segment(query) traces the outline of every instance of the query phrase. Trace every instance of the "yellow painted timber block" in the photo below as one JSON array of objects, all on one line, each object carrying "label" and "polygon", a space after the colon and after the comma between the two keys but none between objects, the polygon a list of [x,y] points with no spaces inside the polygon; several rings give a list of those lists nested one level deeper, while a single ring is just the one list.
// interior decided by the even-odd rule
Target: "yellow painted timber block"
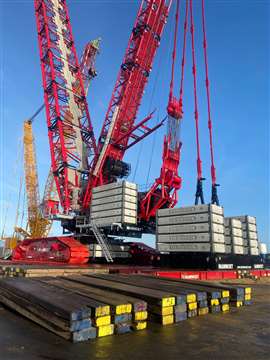
[{"label": "yellow painted timber block", "polygon": [[132,309],[132,304],[121,304],[116,306],[116,310],[115,310],[117,315],[119,315],[127,313],[131,313]]},{"label": "yellow painted timber block", "polygon": [[154,306],[151,308],[151,312],[157,314],[164,316],[167,315],[172,315],[174,312],[174,307],[172,306],[163,307],[159,306]]},{"label": "yellow painted timber block", "polygon": [[223,290],[222,293],[222,297],[225,298],[230,296],[230,291],[228,290]]},{"label": "yellow painted timber block", "polygon": [[188,303],[188,308],[189,310],[193,310],[197,309],[197,302],[192,302],[194,303]]},{"label": "yellow painted timber block", "polygon": [[111,335],[113,335],[114,331],[114,325],[112,324],[108,325],[106,325],[98,327],[97,330],[97,337],[101,337]]},{"label": "yellow painted timber block", "polygon": [[208,314],[209,312],[209,311],[208,307],[204,307],[206,308],[199,308],[198,310],[198,314],[199,316]]},{"label": "yellow painted timber block", "polygon": [[247,287],[246,286],[245,291],[246,296],[247,294],[251,294],[252,290],[252,288],[251,287]]},{"label": "yellow painted timber block", "polygon": [[230,308],[229,304],[223,304],[221,307],[222,312],[225,312],[230,310]]},{"label": "yellow painted timber block", "polygon": [[211,299],[211,306],[214,306],[219,305],[219,299]]},{"label": "yellow painted timber block", "polygon": [[241,301],[237,301],[236,303],[236,307],[240,307],[243,306],[243,302]]},{"label": "yellow painted timber block", "polygon": [[102,306],[95,309],[95,316],[98,317],[103,316],[110,315],[110,306],[106,305],[107,306]]},{"label": "yellow painted timber block", "polygon": [[137,331],[146,329],[147,325],[147,322],[145,321],[137,321],[139,322],[135,322],[132,324],[132,328]]},{"label": "yellow painted timber block", "polygon": [[251,300],[251,294],[245,294],[245,300]]},{"label": "yellow painted timber block", "polygon": [[148,315],[147,311],[138,311],[140,312],[135,312],[134,315],[134,319],[135,321],[139,321],[146,320]]},{"label": "yellow painted timber block", "polygon": [[94,322],[97,327],[105,326],[106,325],[110,325],[111,321],[111,316],[109,315],[105,316],[102,316],[95,319]]},{"label": "yellow painted timber block", "polygon": [[187,297],[187,303],[192,303],[196,302],[196,294],[195,294],[191,293],[193,294],[188,294]]},{"label": "yellow painted timber block", "polygon": [[162,320],[162,325],[169,325],[174,323],[174,316],[172,315],[165,315],[167,316],[162,316],[161,322]]},{"label": "yellow painted timber block", "polygon": [[175,305],[175,297],[169,297],[165,298],[162,298],[162,307],[172,306]]}]

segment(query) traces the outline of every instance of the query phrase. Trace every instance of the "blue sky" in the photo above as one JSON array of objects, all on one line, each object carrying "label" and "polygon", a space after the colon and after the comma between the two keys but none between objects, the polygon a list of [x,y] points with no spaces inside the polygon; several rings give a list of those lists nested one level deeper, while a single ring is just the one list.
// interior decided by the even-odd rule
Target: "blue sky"
[{"label": "blue sky", "polygon": [[[206,17],[207,23],[209,67],[211,86],[212,115],[214,124],[214,139],[218,182],[222,185],[219,189],[220,200],[227,216],[246,214],[257,216],[260,240],[270,245],[269,234],[269,45],[269,1],[206,0]],[[18,155],[18,147],[22,133],[23,120],[30,116],[43,101],[36,29],[32,0],[0,0],[0,27],[1,120],[0,229],[2,231],[6,209],[9,208],[6,225],[6,233],[10,233],[14,224],[22,164],[22,157]],[[100,130],[138,7],[140,2],[124,0],[105,1],[68,1],[77,52],[81,54],[84,44],[93,38],[102,37],[101,52],[97,60],[98,76],[91,85],[88,97],[89,107],[97,138]],[[183,179],[183,185],[179,195],[179,206],[192,204],[194,200],[196,177],[194,111],[190,55],[190,38],[188,34],[187,58],[184,95],[184,117],[181,134],[183,144],[181,158],[180,173]],[[171,12],[154,65],[138,116],[138,120],[144,117],[153,109],[157,108],[154,123],[165,115],[169,88],[170,59],[172,39],[173,12]],[[129,180],[144,184],[151,182],[160,174],[163,135],[167,128],[163,127],[159,131],[127,153],[125,159],[132,164],[133,170]],[[199,1],[194,1],[195,33],[198,74],[198,88],[203,174],[208,180],[204,183],[206,200],[210,201],[210,163],[202,46],[201,23]],[[45,116],[43,112],[34,122],[41,193],[43,189],[50,162]],[[180,62],[179,57],[177,62],[176,95],[179,87]],[[60,231],[55,224],[54,231]],[[180,35],[179,48],[182,44]]]}]

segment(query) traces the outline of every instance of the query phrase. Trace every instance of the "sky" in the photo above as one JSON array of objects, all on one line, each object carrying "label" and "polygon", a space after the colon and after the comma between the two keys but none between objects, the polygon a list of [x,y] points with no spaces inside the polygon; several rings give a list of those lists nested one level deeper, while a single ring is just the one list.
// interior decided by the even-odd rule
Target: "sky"
[{"label": "sky", "polygon": [[[267,243],[270,249],[269,226],[270,215],[269,172],[269,93],[269,33],[270,1],[250,0],[205,0],[212,116],[213,121],[214,143],[219,198],[226,216],[246,214],[256,216],[260,240]],[[43,102],[43,96],[33,0],[0,0],[0,144],[0,235],[4,226],[5,235],[11,234],[15,221],[20,184],[23,172],[23,163],[21,142],[22,138],[23,121],[32,115]],[[101,37],[101,49],[96,65],[98,76],[91,84],[88,95],[88,102],[96,137],[98,137],[117,75],[133,25],[140,1],[122,0],[68,0],[68,4],[75,43],[79,57],[87,41]],[[188,32],[184,92],[184,115],[181,131],[182,143],[180,173],[183,183],[179,195],[178,206],[193,205],[196,182],[196,158],[193,86],[192,82],[190,36]],[[137,118],[138,122],[156,108],[153,124],[166,115],[169,87],[175,0],[163,34],[150,77]],[[197,69],[201,151],[203,166],[205,201],[210,202],[211,180],[204,65],[203,58],[200,1],[194,0],[195,42]],[[162,156],[162,145],[166,127],[162,128],[129,151],[124,160],[132,164],[132,171],[129,180],[137,182],[141,187],[148,187],[159,175]],[[50,164],[45,114],[41,113],[34,123],[41,195]],[[178,97],[181,59],[178,55],[176,63],[175,95]],[[183,6],[181,8],[180,21],[181,30],[177,48],[180,55],[182,47]],[[153,246],[153,237],[146,236],[144,240]],[[60,233],[59,224],[54,224],[53,233]],[[21,203],[24,197],[22,188]],[[20,219],[24,211],[20,211]]]}]

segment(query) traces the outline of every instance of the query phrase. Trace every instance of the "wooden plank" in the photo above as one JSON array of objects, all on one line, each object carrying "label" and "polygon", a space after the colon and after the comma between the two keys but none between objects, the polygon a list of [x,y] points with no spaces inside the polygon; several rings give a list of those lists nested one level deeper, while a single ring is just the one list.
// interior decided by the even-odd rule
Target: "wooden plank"
[{"label": "wooden plank", "polygon": [[132,326],[131,322],[126,322],[128,323],[117,323],[114,328],[115,330],[115,334],[119,334],[118,335],[127,333],[131,332],[131,324]]},{"label": "wooden plank", "polygon": [[175,313],[174,316],[174,321],[175,323],[183,321],[187,319],[187,313],[185,312],[181,312],[183,313]]},{"label": "wooden plank", "polygon": [[80,277],[76,276],[69,277],[69,280],[74,280],[78,282],[103,289],[113,292],[117,292],[125,295],[138,297],[152,304],[159,304],[163,306],[169,306],[175,304],[175,297],[168,293],[151,289],[145,289],[143,292],[142,289],[143,288],[132,285],[128,285],[114,282],[115,281],[106,280],[98,277],[96,277],[100,275],[88,275]]},{"label": "wooden plank", "polygon": [[69,340],[71,335],[70,336],[70,332],[64,331],[56,327],[52,326],[47,322],[43,320],[39,317],[28,310],[22,307],[16,303],[11,300],[0,294],[0,301],[8,307],[15,311],[34,322],[50,331],[67,340]]},{"label": "wooden plank", "polygon": [[86,329],[85,329],[75,332],[71,333],[71,340],[75,343],[86,341],[90,339],[92,339],[96,338],[97,333],[97,329],[93,327],[90,328]]},{"label": "wooden plank", "polygon": [[[105,301],[110,306],[112,314],[115,313],[119,314],[128,312],[129,314],[132,309],[132,304],[126,301],[122,298],[109,292],[104,293],[95,291],[96,289],[80,283],[70,281],[66,281],[65,279],[54,280],[50,278],[51,279],[45,280],[57,287],[65,289],[69,289],[70,291],[94,300],[97,301]],[[96,311],[94,316],[100,316]]]},{"label": "wooden plank", "polygon": [[123,323],[127,323],[132,321],[132,313],[128,314],[114,315],[112,318],[112,320],[114,324]]},{"label": "wooden plank", "polygon": [[108,325],[106,325],[98,327],[97,330],[97,337],[102,337],[106,336],[113,335],[114,331],[114,325],[112,324]]},{"label": "wooden plank", "polygon": [[204,291],[195,291],[176,285],[172,282],[159,281],[159,279],[155,277],[150,277],[142,275],[111,275],[111,274],[105,277],[119,282],[148,288],[165,291],[172,293],[176,298],[176,303],[181,304],[207,299],[207,293]]},{"label": "wooden plank", "polygon": [[41,306],[54,313],[59,314],[64,318],[68,320],[79,320],[91,317],[91,309],[87,305],[87,299],[84,298],[78,295],[62,289],[57,290],[37,281],[23,278],[16,278],[12,279],[2,279],[0,282],[0,289],[3,288],[8,290],[34,303],[40,304]]},{"label": "wooden plank", "polygon": [[165,288],[165,285],[167,289],[171,288],[173,290],[177,291],[181,291],[182,293],[189,294],[195,292],[197,296],[197,301],[205,300],[207,299],[207,295],[205,291],[200,291],[192,290],[183,283],[175,282],[169,280],[171,279],[167,278],[166,280],[164,279],[161,281],[161,278],[154,276],[136,274],[134,275],[133,275],[136,281],[137,281],[138,277],[140,279],[144,279],[145,281],[156,280],[157,284],[162,288]]},{"label": "wooden plank", "polygon": [[219,287],[214,287],[201,285],[195,281],[191,283],[188,281],[184,280],[180,279],[182,280],[167,278],[160,277],[158,278],[162,281],[166,281],[170,280],[171,281],[182,285],[183,283],[186,289],[187,288],[192,289],[195,291],[203,291],[207,293],[208,298],[221,298],[222,294],[221,293],[221,289],[217,288]]},{"label": "wooden plank", "polygon": [[149,316],[150,321],[157,322],[163,325],[163,326],[173,324],[174,322],[174,315],[167,315],[161,316],[163,315],[150,314],[150,318]]},{"label": "wooden plank", "polygon": [[[151,313],[163,316],[167,315],[171,315],[175,312],[174,311],[175,306],[159,307],[161,306],[153,306],[149,308],[149,309]],[[181,305],[175,305],[178,306],[183,306]],[[186,307],[186,304],[185,305]]]},{"label": "wooden plank", "polygon": [[147,322],[145,321],[140,321],[136,322],[133,322],[131,326],[132,329],[136,331],[138,331],[146,329],[147,325]]},{"label": "wooden plank", "polygon": [[[171,281],[189,284],[201,286],[207,288],[211,288],[221,290],[229,291],[233,293],[241,294],[246,291],[250,292],[251,292],[251,288],[247,286],[247,290],[246,289],[245,291],[246,287],[242,285],[235,285],[220,283],[213,282],[215,283],[213,283],[205,281],[197,280],[182,280],[184,279],[179,280],[175,279],[171,279]],[[227,297],[226,294],[222,294],[223,297]],[[163,277],[159,279],[163,280]]]},{"label": "wooden plank", "polygon": [[11,301],[15,303],[19,306],[23,308],[32,313],[43,320],[52,324],[56,327],[62,330],[70,332],[70,321],[68,321],[48,311],[37,304],[33,304],[27,300],[12,293],[6,290],[1,289],[0,292],[1,296],[5,297],[6,299]]},{"label": "wooden plank", "polygon": [[[87,289],[93,294],[101,296],[107,299],[112,299],[116,302],[113,304],[119,304],[128,303],[132,304],[133,308],[133,311],[146,311],[147,309],[147,302],[141,299],[135,297],[129,296],[115,292],[113,292],[91,286],[87,284],[78,283],[73,277],[69,277],[67,278],[63,278],[64,282],[62,284],[69,287],[70,289],[71,284],[67,281],[72,281],[72,286],[75,286],[76,283],[76,289],[82,289],[83,285],[84,286],[84,290]],[[56,279],[59,280],[61,279]]]},{"label": "wooden plank", "polygon": [[82,287],[78,284],[73,284],[61,278],[39,278],[38,280],[43,283],[48,284],[46,285],[70,291],[73,294],[77,294],[83,297],[91,309],[91,317],[105,316],[110,314],[111,312],[110,304],[103,301],[107,298],[105,297],[98,297],[92,296],[91,289],[87,289]]}]

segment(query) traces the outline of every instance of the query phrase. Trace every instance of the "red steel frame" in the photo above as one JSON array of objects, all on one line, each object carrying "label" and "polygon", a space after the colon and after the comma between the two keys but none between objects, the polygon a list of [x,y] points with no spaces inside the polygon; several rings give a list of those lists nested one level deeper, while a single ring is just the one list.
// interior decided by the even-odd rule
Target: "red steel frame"
[{"label": "red steel frame", "polygon": [[[113,181],[104,174],[104,164],[108,158],[118,160],[122,160],[126,150],[134,128],[134,124],[151,69],[155,54],[160,42],[160,38],[167,19],[172,0],[168,2],[165,0],[142,0],[141,4],[126,51],[116,82],[102,129],[98,144],[98,153],[100,157],[96,167],[92,169],[83,203],[85,209],[89,208],[91,197],[92,187],[107,183]],[[144,130],[143,138],[154,130],[145,127]],[[137,136],[136,143],[141,139]]]},{"label": "red steel frame", "polygon": [[[84,49],[80,62],[80,69],[82,76],[84,87],[85,93],[87,94],[89,88],[90,82],[96,75],[95,65],[96,57],[99,51],[99,39],[88,42]],[[45,216],[56,215],[59,211],[59,202],[56,195],[56,189],[53,174],[51,168],[46,182],[45,187],[42,204],[42,210]],[[78,92],[81,86],[77,80],[75,84],[75,88]]]},{"label": "red steel frame", "polygon": [[[80,179],[83,175],[87,180],[89,173],[82,174],[77,171],[78,164],[82,161],[77,152],[75,144],[76,130],[72,121],[72,109],[69,108],[69,96],[68,91],[72,91],[81,111],[81,115],[79,119],[81,138],[87,149],[88,153],[88,161],[90,166],[96,153],[96,144],[87,104],[83,83],[73,39],[70,21],[65,0],[59,0],[56,8],[53,0],[34,0],[36,20],[38,33],[38,38],[46,112],[49,139],[53,173],[61,205],[65,213],[69,213],[72,209],[71,204],[72,195],[75,187],[80,192]],[[56,25],[55,18],[56,10],[64,27],[62,34],[66,45],[70,51],[66,58],[62,58],[62,53],[58,43],[59,37],[59,30]],[[75,89],[68,89],[63,67],[65,60],[71,72],[79,85],[79,90]],[[75,179],[71,179],[69,175],[71,169],[75,170]],[[70,118],[65,117],[68,112],[70,114]]]},{"label": "red steel frame", "polygon": [[[172,138],[171,129],[168,129],[168,134],[164,137],[163,152],[163,159],[159,178],[157,178],[152,186],[141,201],[140,204],[140,211],[139,216],[141,220],[148,221],[156,215],[157,210],[164,207],[171,208],[177,204],[178,198],[177,192],[181,187],[181,183],[182,181],[178,173],[178,169],[180,161],[180,155],[181,143],[179,140],[174,149],[170,146]],[[174,79],[174,73],[176,54],[177,37],[180,5],[180,0],[177,0],[176,9],[174,39],[174,43],[172,57],[172,64],[171,77],[168,108],[167,106],[168,115],[176,122],[181,122],[183,113],[182,108],[184,71],[186,43],[187,24],[188,10],[188,1],[186,1],[186,6],[184,26],[183,51],[182,54],[180,92],[179,102],[173,95]]]},{"label": "red steel frame", "polygon": [[179,279],[192,280],[216,280],[235,279],[239,278],[244,271],[252,276],[257,277],[270,277],[270,269],[264,269],[258,270],[254,269],[242,270],[166,270],[143,267],[137,266],[132,267],[110,267],[110,271],[115,273],[117,272],[123,274],[142,274],[155,276],[160,277]]}]

